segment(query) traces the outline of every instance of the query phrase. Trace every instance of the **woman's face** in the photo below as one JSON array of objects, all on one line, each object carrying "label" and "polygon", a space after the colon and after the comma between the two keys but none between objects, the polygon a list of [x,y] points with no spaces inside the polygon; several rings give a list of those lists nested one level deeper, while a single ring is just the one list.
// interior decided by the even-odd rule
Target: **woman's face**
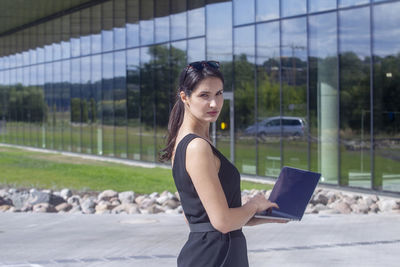
[{"label": "woman's face", "polygon": [[219,115],[223,105],[223,85],[222,81],[218,78],[214,77],[210,77],[201,81],[198,85],[193,91],[190,97],[185,97],[185,101],[186,107],[191,114],[196,118],[201,121],[208,122],[215,122]]}]

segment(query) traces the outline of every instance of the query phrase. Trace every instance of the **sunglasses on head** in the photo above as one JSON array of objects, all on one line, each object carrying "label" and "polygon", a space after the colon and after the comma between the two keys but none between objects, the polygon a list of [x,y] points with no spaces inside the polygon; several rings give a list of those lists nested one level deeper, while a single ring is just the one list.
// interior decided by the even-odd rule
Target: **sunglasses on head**
[{"label": "sunglasses on head", "polygon": [[190,63],[189,63],[186,68],[186,70],[184,80],[185,80],[187,73],[190,68],[193,68],[199,71],[203,70],[204,67],[210,67],[215,69],[219,69],[220,65],[221,64],[217,61],[198,61]]}]

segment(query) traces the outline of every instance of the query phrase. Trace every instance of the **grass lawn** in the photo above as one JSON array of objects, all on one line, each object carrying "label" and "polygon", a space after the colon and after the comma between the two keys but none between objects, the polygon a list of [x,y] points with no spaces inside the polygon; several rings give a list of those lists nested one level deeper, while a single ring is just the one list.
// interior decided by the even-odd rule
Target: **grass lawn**
[{"label": "grass lawn", "polygon": [[[176,190],[170,169],[158,168],[149,168],[135,167],[119,164],[67,156],[56,153],[50,153],[34,152],[21,149],[5,147],[0,147],[0,186],[11,186],[19,188],[31,188],[31,187],[56,190],[64,188],[80,191],[101,191],[107,189],[112,189],[119,192],[124,191],[131,190],[141,194],[148,194],[154,192],[160,192],[167,190],[174,193]],[[242,184],[242,189],[270,189],[272,185],[261,184],[243,181]]]}]

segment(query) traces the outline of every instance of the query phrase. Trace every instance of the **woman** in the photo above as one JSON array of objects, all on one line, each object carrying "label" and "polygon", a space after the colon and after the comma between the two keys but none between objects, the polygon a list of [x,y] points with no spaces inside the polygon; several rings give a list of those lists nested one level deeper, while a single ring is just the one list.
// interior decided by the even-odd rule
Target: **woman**
[{"label": "woman", "polygon": [[254,219],[255,213],[274,207],[278,207],[276,203],[270,202],[261,194],[255,196],[242,206],[240,184],[240,175],[238,171],[211,143],[209,135],[210,123],[217,120],[223,105],[223,91],[224,79],[219,69],[219,63],[215,61],[201,61],[191,63],[180,73],[178,97],[169,117],[167,145],[162,151],[161,160],[171,160],[174,180],[180,196],[183,210],[191,231],[188,240],[182,249],[178,257],[178,266],[231,266],[248,266],[247,250],[246,241],[241,229],[245,225],[253,225],[266,222],[282,222],[278,220]]}]

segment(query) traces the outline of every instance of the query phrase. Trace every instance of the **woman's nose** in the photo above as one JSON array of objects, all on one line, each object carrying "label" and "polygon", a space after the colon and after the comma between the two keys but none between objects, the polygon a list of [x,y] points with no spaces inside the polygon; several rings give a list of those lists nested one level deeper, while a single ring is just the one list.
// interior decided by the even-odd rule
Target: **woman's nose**
[{"label": "woman's nose", "polygon": [[216,100],[214,99],[213,98],[210,102],[210,107],[215,107],[216,105]]}]

